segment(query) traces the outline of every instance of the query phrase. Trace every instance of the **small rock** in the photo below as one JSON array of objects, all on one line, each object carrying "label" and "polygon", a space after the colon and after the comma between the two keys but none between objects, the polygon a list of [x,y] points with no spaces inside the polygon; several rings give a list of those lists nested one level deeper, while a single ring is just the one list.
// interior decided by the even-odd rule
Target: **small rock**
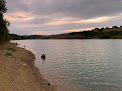
[{"label": "small rock", "polygon": [[17,43],[16,41],[16,45],[20,45]]},{"label": "small rock", "polygon": [[50,83],[47,84],[50,85]]},{"label": "small rock", "polygon": [[46,58],[45,54],[42,54],[41,58],[44,59]]}]

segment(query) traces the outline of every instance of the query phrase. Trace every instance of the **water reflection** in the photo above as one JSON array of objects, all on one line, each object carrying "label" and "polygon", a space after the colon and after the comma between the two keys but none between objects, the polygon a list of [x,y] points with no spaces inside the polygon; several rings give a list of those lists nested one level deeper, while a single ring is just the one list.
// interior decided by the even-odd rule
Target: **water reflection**
[{"label": "water reflection", "polygon": [[[17,42],[21,45],[18,45],[23,47],[25,44],[27,49],[33,52],[36,56],[36,60],[35,64],[40,70],[44,77],[54,84],[58,86],[58,88],[62,91],[83,91],[81,90],[85,88],[84,87],[91,89],[89,90],[98,91],[122,91],[122,55],[121,57],[122,51],[122,40],[20,40],[16,41],[11,41],[13,42]],[[41,54],[46,54],[46,58],[45,61],[41,59]]]}]

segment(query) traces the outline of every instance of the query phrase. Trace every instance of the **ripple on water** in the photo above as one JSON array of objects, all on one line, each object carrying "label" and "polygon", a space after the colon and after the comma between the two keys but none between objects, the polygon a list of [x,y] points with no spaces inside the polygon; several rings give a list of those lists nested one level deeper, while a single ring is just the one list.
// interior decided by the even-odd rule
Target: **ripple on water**
[{"label": "ripple on water", "polygon": [[[27,49],[31,51],[36,55],[36,59],[35,64],[40,70],[40,71],[44,76],[45,78],[54,84],[62,91],[86,91],[86,87],[92,91],[122,91],[122,55],[121,57],[122,51],[122,40],[14,40],[11,42],[13,42],[21,44],[18,46],[23,47],[25,44]],[[46,60],[41,60],[40,55],[43,55],[41,54],[46,54]]]}]

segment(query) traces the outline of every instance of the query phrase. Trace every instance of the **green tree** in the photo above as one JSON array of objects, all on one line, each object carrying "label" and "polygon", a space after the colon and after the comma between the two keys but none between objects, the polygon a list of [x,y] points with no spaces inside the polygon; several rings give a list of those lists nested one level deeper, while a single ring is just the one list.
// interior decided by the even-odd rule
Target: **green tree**
[{"label": "green tree", "polygon": [[113,36],[109,33],[103,33],[105,34],[101,35],[101,39],[109,39]]},{"label": "green tree", "polygon": [[118,28],[118,26],[112,26],[112,28]]},{"label": "green tree", "polygon": [[3,14],[7,12],[6,1],[4,0],[0,0],[0,42],[3,41],[9,41],[10,37],[9,35],[9,31],[7,27],[11,24],[7,21],[7,20],[2,17],[4,17]]},{"label": "green tree", "polygon": [[102,27],[101,30],[104,30],[106,28]]}]

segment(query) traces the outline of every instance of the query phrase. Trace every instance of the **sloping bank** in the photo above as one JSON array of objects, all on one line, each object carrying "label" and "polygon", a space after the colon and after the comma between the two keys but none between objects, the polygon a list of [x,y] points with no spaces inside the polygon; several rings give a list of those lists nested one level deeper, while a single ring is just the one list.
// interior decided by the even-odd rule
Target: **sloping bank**
[{"label": "sloping bank", "polygon": [[40,74],[38,70],[34,65],[35,56],[29,51],[25,50],[24,48],[20,48],[16,46],[17,45],[12,43],[6,42],[8,43],[0,44],[0,91],[56,91],[56,89],[53,85],[49,84],[47,80],[45,80],[43,76]]}]

